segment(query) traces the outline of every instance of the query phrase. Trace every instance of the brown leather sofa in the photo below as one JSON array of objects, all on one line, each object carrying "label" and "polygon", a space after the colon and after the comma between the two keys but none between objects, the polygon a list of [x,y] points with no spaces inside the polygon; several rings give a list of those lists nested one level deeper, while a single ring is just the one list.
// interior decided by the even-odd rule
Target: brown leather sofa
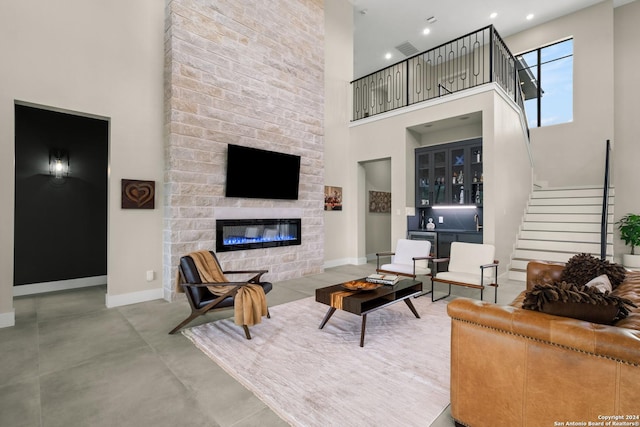
[{"label": "brown leather sofa", "polygon": [[[598,425],[589,423],[610,421],[640,423],[640,400],[640,308],[632,309],[630,315],[611,326],[551,315],[521,308],[525,291],[508,306],[459,297],[448,305],[448,313],[452,320],[451,339],[451,412],[457,426],[483,427],[516,426],[539,427],[566,425]],[[543,262],[530,262],[527,269],[527,290],[536,282],[558,280],[564,264]],[[623,283],[611,293],[630,300],[640,307],[640,272],[628,272]]]}]

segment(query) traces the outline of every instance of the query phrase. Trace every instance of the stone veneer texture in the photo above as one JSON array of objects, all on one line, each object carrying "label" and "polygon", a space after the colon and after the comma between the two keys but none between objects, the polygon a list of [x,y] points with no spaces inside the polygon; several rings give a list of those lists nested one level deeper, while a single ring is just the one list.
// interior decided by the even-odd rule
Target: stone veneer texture
[{"label": "stone veneer texture", "polygon": [[[215,250],[215,231],[216,209],[221,207],[227,213],[237,207],[240,214],[253,208],[266,214],[286,210],[302,212],[302,245],[222,253],[218,255],[224,270],[269,269],[266,280],[279,281],[321,272],[324,260],[323,209],[324,28],[323,0],[172,0],[167,4],[165,46],[165,171],[164,278],[165,299],[174,299],[173,281],[180,256],[199,249]],[[226,149],[229,143],[300,155],[301,165],[299,201],[225,198]],[[247,179],[254,179],[259,186],[259,179],[247,171]]]}]

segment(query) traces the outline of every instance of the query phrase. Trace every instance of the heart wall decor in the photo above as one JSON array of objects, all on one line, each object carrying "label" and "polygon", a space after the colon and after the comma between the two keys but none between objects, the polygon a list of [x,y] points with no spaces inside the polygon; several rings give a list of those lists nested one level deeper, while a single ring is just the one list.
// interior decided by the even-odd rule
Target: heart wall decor
[{"label": "heart wall decor", "polygon": [[155,181],[146,181],[138,180],[122,179],[122,209],[154,209],[155,193]]}]

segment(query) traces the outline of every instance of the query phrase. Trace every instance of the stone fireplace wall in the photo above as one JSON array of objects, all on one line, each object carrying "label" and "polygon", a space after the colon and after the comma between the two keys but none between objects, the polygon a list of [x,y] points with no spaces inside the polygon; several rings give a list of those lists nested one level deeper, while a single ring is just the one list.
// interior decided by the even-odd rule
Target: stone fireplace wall
[{"label": "stone fireplace wall", "polygon": [[[165,160],[164,291],[165,299],[173,299],[173,281],[180,256],[199,249],[215,250],[215,220],[223,214],[225,218],[253,216],[266,217],[287,217],[287,211],[295,211],[302,220],[302,245],[222,253],[218,255],[225,269],[269,268],[267,280],[278,281],[323,271],[323,219],[324,17],[323,0],[215,0],[171,0],[167,4],[165,46]],[[301,156],[299,201],[225,198],[226,149],[230,143],[292,154]]]}]

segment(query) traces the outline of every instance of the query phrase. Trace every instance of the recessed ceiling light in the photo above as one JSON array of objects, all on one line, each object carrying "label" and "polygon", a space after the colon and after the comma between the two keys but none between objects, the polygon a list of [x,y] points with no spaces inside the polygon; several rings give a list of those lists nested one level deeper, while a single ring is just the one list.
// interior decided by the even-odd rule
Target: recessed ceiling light
[{"label": "recessed ceiling light", "polygon": [[534,15],[532,14],[528,14],[526,17],[527,20],[532,20],[534,17]]},{"label": "recessed ceiling light", "polygon": [[494,12],[490,14],[490,18],[493,19],[497,17],[497,13],[495,12]]},{"label": "recessed ceiling light", "polygon": [[430,29],[429,28],[425,28],[423,31],[424,36],[425,35],[428,35],[430,33]]},{"label": "recessed ceiling light", "polygon": [[469,116],[463,116],[458,119],[462,120],[466,120],[469,119]]},{"label": "recessed ceiling light", "polygon": [[385,54],[385,59],[389,60],[390,59],[392,58],[392,54],[388,52],[388,53]]}]

